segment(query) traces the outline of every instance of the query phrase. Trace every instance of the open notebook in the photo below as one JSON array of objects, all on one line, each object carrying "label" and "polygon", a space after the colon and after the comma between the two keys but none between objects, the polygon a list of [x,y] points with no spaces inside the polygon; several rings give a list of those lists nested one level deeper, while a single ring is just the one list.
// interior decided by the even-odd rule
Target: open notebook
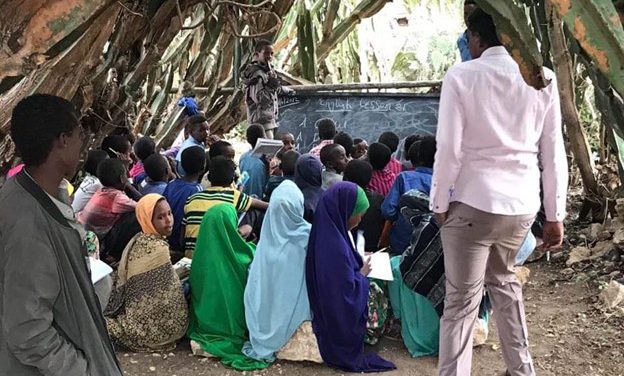
[{"label": "open notebook", "polygon": [[283,144],[281,140],[268,139],[262,138],[258,138],[256,145],[252,152],[252,156],[259,157],[265,155],[271,157],[278,153],[283,147]]},{"label": "open notebook", "polygon": [[365,255],[365,240],[362,231],[358,231],[355,244],[359,254],[360,254],[365,261],[369,257],[371,261],[371,271],[368,276],[370,278],[388,281],[392,281],[394,280],[390,262],[390,258],[388,253],[383,251],[386,249],[380,250],[370,255]]}]

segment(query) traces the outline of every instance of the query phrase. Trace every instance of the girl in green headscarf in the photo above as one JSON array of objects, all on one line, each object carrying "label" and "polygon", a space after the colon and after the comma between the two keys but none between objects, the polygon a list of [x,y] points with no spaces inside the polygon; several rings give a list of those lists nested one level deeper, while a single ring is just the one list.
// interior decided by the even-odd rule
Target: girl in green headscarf
[{"label": "girl in green headscarf", "polygon": [[[383,331],[387,316],[388,306],[388,299],[385,290],[386,286],[384,282],[376,279],[370,279],[369,289],[368,310],[367,331],[364,341],[368,344],[373,345],[377,343],[383,334]],[[359,221],[369,208],[370,204],[364,190],[358,186],[357,191],[356,201],[350,221],[356,218]]]},{"label": "girl in green headscarf", "polygon": [[238,370],[252,370],[266,368],[270,364],[246,357],[241,351],[244,343],[248,340],[243,297],[248,275],[248,271],[256,247],[242,239],[237,228],[237,213],[233,205],[224,203],[213,207],[207,211],[203,218],[199,231],[190,274],[191,296],[190,318],[188,336],[206,352],[211,355],[220,358],[222,363]]}]

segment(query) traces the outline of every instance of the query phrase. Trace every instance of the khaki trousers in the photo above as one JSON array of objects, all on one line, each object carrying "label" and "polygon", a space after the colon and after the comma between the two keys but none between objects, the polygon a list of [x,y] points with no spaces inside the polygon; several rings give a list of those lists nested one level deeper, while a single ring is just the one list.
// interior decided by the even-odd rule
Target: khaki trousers
[{"label": "khaki trousers", "polygon": [[504,357],[509,373],[513,376],[534,376],[535,372],[528,347],[528,340],[521,286],[516,278],[514,271],[515,257],[536,215],[506,216],[484,212],[462,203],[453,202],[450,207],[447,220],[441,231],[445,264],[446,286],[445,306],[440,326],[439,376],[471,376],[473,329],[485,284],[490,294]]}]

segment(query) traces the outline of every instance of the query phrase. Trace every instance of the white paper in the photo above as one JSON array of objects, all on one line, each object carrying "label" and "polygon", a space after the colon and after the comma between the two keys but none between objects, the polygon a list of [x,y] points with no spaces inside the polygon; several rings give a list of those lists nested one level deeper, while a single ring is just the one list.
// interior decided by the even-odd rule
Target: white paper
[{"label": "white paper", "polygon": [[357,235],[356,248],[359,254],[363,257],[365,256],[365,242],[364,233],[362,230],[358,230],[360,231],[357,231]]},{"label": "white paper", "polygon": [[255,147],[252,152],[252,155],[258,157],[265,155],[271,157],[278,153],[280,149],[284,148],[281,140],[277,140],[261,138],[258,139]]},{"label": "white paper", "polygon": [[390,262],[390,258],[388,252],[376,252],[369,256],[371,263],[371,271],[367,277],[381,280],[390,281],[394,280]]},{"label": "white paper", "polygon": [[184,257],[184,258],[180,259],[177,263],[173,265],[174,272],[176,273],[182,282],[190,275],[191,266],[192,262],[192,259]]},{"label": "white paper", "polygon": [[88,257],[90,263],[91,275],[92,283],[94,284],[101,280],[114,271],[109,265],[104,262],[100,260],[95,259],[91,257]]}]

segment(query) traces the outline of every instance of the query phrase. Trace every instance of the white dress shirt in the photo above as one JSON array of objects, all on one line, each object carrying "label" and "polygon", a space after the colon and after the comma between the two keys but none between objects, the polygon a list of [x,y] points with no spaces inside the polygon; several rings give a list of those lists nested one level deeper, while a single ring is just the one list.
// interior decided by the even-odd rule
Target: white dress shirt
[{"label": "white dress shirt", "polygon": [[537,213],[540,207],[540,171],[538,167],[538,153],[543,167],[542,179],[546,217],[548,221],[563,221],[565,214],[566,196],[568,181],[568,168],[562,133],[562,125],[559,96],[555,77],[553,72],[545,68],[545,77],[552,82],[543,90],[536,90],[525,83],[518,66],[505,49],[501,46],[488,48],[480,58],[459,64],[451,68],[445,76],[442,87],[436,140],[437,145],[431,194],[431,209],[437,213],[447,213],[450,202],[457,201],[486,212],[504,215],[525,215]]}]

